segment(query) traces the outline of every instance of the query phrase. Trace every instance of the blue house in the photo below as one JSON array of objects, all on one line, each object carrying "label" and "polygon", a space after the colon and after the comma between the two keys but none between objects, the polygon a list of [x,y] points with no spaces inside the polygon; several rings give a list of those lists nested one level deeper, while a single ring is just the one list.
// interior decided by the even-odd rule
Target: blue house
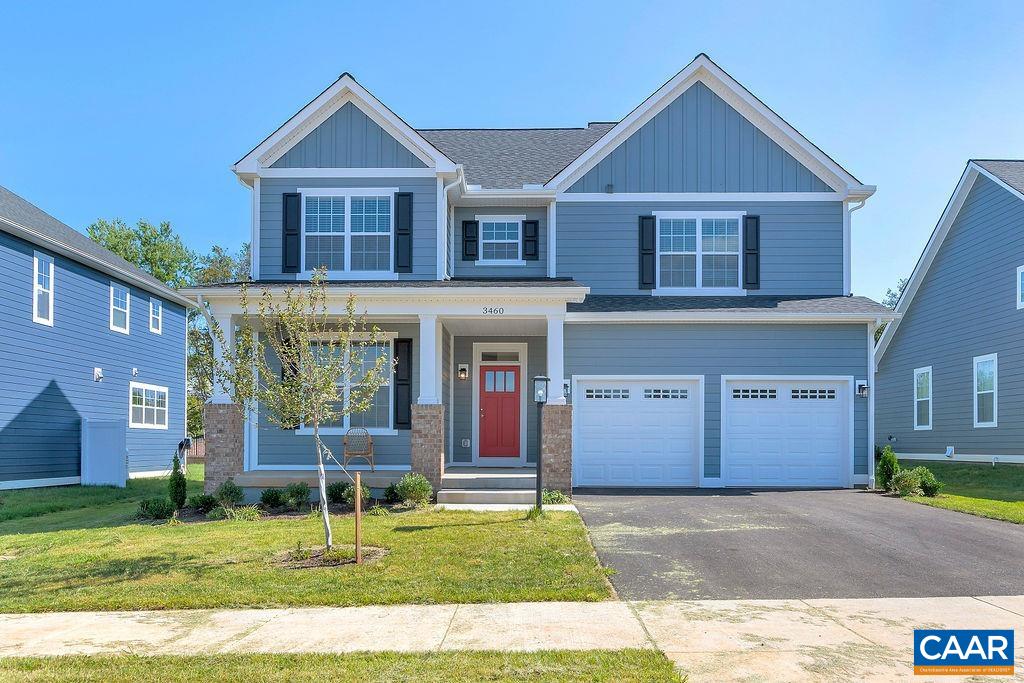
[{"label": "blue house", "polygon": [[81,437],[84,421],[123,421],[126,431],[125,439],[130,477],[168,474],[177,445],[185,433],[185,357],[187,300],[150,276],[8,190],[0,186],[0,489],[20,488],[79,483],[81,475]]},{"label": "blue house", "polygon": [[[475,488],[500,487],[490,499],[527,502],[538,452],[542,451],[546,487],[848,487],[870,483],[873,330],[893,314],[878,303],[851,294],[851,216],[876,190],[862,183],[702,53],[649,97],[621,120],[573,128],[521,129],[415,129],[346,73],[236,163],[232,170],[253,191],[252,250],[255,286],[279,293],[326,266],[333,311],[341,314],[348,294],[387,337],[374,352],[394,357],[396,369],[368,412],[352,415],[328,430],[328,441],[338,452],[346,429],[365,426],[375,438],[376,462],[372,486],[411,470],[423,473],[440,488],[439,501],[471,500]],[[281,429],[255,411],[242,426],[223,395],[215,397],[208,418],[225,436],[214,485],[229,474],[250,490],[299,478],[315,481],[312,436],[307,428]],[[239,286],[230,284],[185,290],[229,331],[239,322]],[[540,429],[531,377],[549,376]]]},{"label": "blue house", "polygon": [[1024,160],[973,160],[968,163],[895,308],[899,318],[885,329],[877,348],[876,440],[879,446],[891,445],[901,459],[944,459],[951,447],[954,460],[1024,463]]}]

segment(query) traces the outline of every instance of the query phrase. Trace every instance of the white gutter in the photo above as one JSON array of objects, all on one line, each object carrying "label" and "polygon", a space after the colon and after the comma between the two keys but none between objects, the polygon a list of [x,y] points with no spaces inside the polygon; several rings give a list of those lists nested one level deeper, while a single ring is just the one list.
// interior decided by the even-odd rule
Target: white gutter
[{"label": "white gutter", "polygon": [[[328,285],[328,297],[341,298],[351,295],[364,300],[402,300],[411,301],[420,298],[433,298],[440,297],[448,299],[471,298],[488,298],[493,299],[514,297],[537,299],[556,299],[581,303],[589,292],[589,287],[578,286],[568,287],[552,286],[530,287],[437,287],[433,286],[411,287],[361,287],[347,288],[343,285]],[[236,299],[240,288],[236,287],[204,287],[188,288],[181,290],[184,295],[204,300],[217,299]],[[270,286],[260,286],[258,282],[251,285],[252,289],[269,292],[274,295],[284,294],[288,289],[305,284],[296,281],[295,285],[277,284]]]},{"label": "white gutter", "polygon": [[878,320],[890,321],[896,318],[897,314],[880,315],[861,313],[767,313],[745,312],[726,313],[713,311],[626,311],[624,312],[570,312],[566,314],[566,323],[600,323],[623,324],[658,323],[724,323],[747,322],[846,323],[868,323]]}]

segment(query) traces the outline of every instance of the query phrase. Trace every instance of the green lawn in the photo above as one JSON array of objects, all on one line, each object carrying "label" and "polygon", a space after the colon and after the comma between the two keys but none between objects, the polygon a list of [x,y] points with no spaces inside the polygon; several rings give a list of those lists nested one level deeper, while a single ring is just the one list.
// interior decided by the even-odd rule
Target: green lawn
[{"label": "green lawn", "polygon": [[620,650],[616,651],[553,651],[528,653],[464,652],[412,654],[382,653],[279,655],[260,654],[165,657],[108,656],[16,659],[0,659],[0,678],[15,678],[20,681],[161,681],[167,683],[198,681],[234,681],[325,680],[340,683],[369,683],[375,681],[409,682],[486,681],[526,681],[578,683],[619,682],[669,682],[682,680],[662,653],[649,650]]},{"label": "green lawn", "polygon": [[939,480],[945,484],[943,491],[937,498],[913,497],[908,499],[919,503],[1020,524],[1024,524],[1024,465],[999,464],[994,467],[990,464],[983,463],[903,461],[900,466],[911,467],[923,464],[933,471]]},{"label": "green lawn", "polygon": [[[527,521],[523,512],[483,513],[426,510],[364,517],[364,544],[387,547],[390,554],[372,565],[296,570],[281,569],[271,564],[277,553],[297,547],[322,544],[322,530],[318,518],[266,519],[256,522],[219,521],[190,524],[148,524],[134,519],[138,498],[163,491],[165,479],[133,483],[136,498],[117,498],[116,492],[67,488],[66,510],[0,521],[0,612],[390,604],[399,603],[455,603],[609,599],[611,591],[577,514],[549,513],[539,520]],[[337,516],[333,525],[336,543],[351,543],[355,525],[352,516]],[[19,493],[16,510],[42,509],[25,490]],[[35,492],[50,505],[61,505],[56,491]],[[87,495],[95,495],[100,504],[82,508]],[[198,481],[192,479],[189,493],[199,491]]]}]

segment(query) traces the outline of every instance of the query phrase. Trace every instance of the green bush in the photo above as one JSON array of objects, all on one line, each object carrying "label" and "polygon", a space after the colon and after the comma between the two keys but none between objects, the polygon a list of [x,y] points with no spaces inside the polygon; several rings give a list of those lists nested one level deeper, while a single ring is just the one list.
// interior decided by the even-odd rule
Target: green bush
[{"label": "green bush", "polygon": [[263,510],[259,507],[255,505],[250,505],[226,509],[227,518],[236,521],[250,522],[257,521],[263,516]]},{"label": "green bush", "polygon": [[[355,484],[347,484],[343,494],[344,503],[354,508],[355,504]],[[362,506],[365,507],[372,498],[368,487],[364,485],[361,485],[361,496]]]},{"label": "green bush", "polygon": [[339,505],[345,503],[345,494],[346,490],[349,486],[349,484],[340,481],[336,481],[327,485],[326,490],[326,495],[329,503]]},{"label": "green bush", "polygon": [[172,502],[166,498],[151,498],[140,501],[139,505],[138,516],[145,519],[152,519],[156,520],[163,519],[168,519],[173,516],[176,508]]},{"label": "green bush", "polygon": [[234,507],[242,502],[244,498],[244,494],[241,488],[229,478],[218,487],[215,495],[219,503],[226,508]]},{"label": "green bush", "polygon": [[894,475],[890,481],[890,489],[901,497],[914,496],[919,496],[923,494],[920,472],[916,469],[901,469]]},{"label": "green bush", "polygon": [[432,499],[433,491],[431,484],[423,475],[415,473],[407,473],[397,482],[396,489],[396,493],[399,499],[407,505],[416,506],[427,504]]},{"label": "green bush", "polygon": [[895,454],[890,445],[886,445],[883,450],[876,467],[876,487],[885,490],[893,490],[891,486],[892,479],[901,469]]},{"label": "green bush", "polygon": [[934,473],[926,467],[920,466],[913,469],[912,472],[916,472],[920,482],[920,485],[923,495],[929,497],[934,497],[938,495],[944,486],[944,484],[938,480]]},{"label": "green bush", "polygon": [[388,516],[392,513],[388,509],[379,505],[374,505],[367,510],[366,514],[370,516]]},{"label": "green bush", "polygon": [[284,507],[287,503],[287,499],[283,490],[278,488],[269,488],[262,490],[260,500],[264,508],[269,509]]},{"label": "green bush", "polygon": [[218,500],[212,495],[208,494],[197,494],[188,498],[187,507],[205,515],[211,510],[218,506]]},{"label": "green bush", "polygon": [[543,504],[553,505],[558,504],[567,504],[571,503],[570,497],[560,490],[552,490],[544,489],[542,492],[542,500]]},{"label": "green bush", "polygon": [[210,510],[206,515],[207,519],[212,520],[223,520],[228,518],[228,509],[220,506],[218,506]]},{"label": "green bush", "polygon": [[384,501],[390,504],[395,504],[400,503],[402,499],[398,493],[397,484],[393,482],[387,486],[384,492]]},{"label": "green bush", "polygon": [[172,470],[168,484],[169,499],[174,505],[176,509],[180,509],[185,506],[187,495],[187,482],[186,477],[177,454],[175,454],[172,463]]},{"label": "green bush", "polygon": [[289,483],[284,490],[284,495],[288,503],[293,509],[298,510],[304,505],[309,502],[310,494],[310,485],[303,481]]}]

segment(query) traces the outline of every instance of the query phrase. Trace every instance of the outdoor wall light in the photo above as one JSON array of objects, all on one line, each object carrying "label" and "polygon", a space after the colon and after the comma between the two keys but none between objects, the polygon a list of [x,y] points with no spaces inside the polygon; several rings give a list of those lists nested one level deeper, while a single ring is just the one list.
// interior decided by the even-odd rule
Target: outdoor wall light
[{"label": "outdoor wall light", "polygon": [[458,379],[464,381],[468,379],[469,375],[469,368],[468,364],[462,363],[458,365],[457,374]]},{"label": "outdoor wall light", "polygon": [[869,394],[869,385],[865,382],[858,382],[856,385],[856,395],[861,398],[867,398]]},{"label": "outdoor wall light", "polygon": [[96,367],[94,369],[93,378],[95,382],[99,382],[103,380],[104,374],[102,368]]}]

